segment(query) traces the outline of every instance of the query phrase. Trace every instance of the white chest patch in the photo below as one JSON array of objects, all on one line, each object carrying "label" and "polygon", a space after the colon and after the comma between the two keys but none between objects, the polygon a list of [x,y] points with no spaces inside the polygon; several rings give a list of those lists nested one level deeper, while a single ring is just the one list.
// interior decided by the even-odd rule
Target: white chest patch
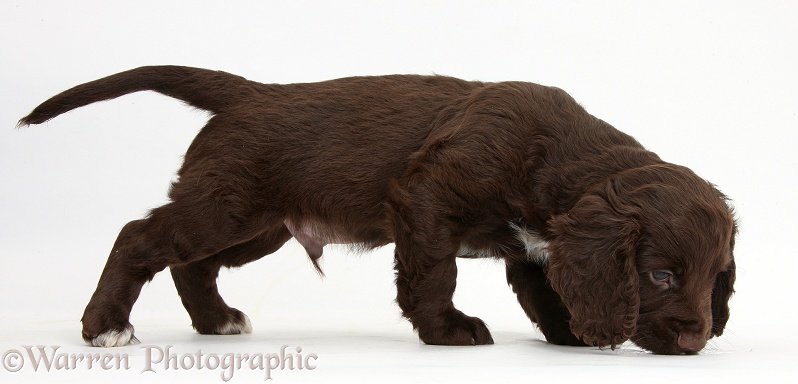
[{"label": "white chest patch", "polygon": [[[548,248],[549,243],[542,238],[539,233],[522,227],[512,222],[508,224],[515,233],[515,237],[523,247],[528,260],[542,265],[546,264],[549,256]],[[509,251],[507,246],[503,244],[497,244],[493,246],[485,248],[477,248],[465,243],[460,245],[457,256],[468,258],[497,258],[501,257]]]},{"label": "white chest patch", "polygon": [[529,260],[534,261],[540,264],[546,264],[549,257],[548,247],[549,243],[542,238],[539,233],[521,227],[516,224],[511,222],[509,225],[516,233],[516,237],[523,245]]}]

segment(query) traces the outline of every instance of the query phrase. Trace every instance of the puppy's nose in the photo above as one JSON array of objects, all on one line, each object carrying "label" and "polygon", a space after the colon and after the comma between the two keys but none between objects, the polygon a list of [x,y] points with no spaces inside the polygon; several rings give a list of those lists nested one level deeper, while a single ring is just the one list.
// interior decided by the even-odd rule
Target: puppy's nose
[{"label": "puppy's nose", "polygon": [[679,348],[686,352],[697,352],[704,348],[707,342],[706,338],[701,335],[697,333],[680,332],[677,341]]}]

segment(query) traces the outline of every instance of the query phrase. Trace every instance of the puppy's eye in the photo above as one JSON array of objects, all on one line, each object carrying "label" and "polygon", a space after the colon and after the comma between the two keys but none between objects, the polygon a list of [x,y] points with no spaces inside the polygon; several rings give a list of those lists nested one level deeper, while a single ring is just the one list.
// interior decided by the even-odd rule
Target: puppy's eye
[{"label": "puppy's eye", "polygon": [[671,278],[672,274],[672,272],[665,270],[657,270],[651,272],[651,277],[655,280],[659,282],[666,282]]},{"label": "puppy's eye", "polygon": [[657,270],[649,272],[650,280],[657,286],[663,289],[667,289],[674,288],[673,272],[666,270]]}]

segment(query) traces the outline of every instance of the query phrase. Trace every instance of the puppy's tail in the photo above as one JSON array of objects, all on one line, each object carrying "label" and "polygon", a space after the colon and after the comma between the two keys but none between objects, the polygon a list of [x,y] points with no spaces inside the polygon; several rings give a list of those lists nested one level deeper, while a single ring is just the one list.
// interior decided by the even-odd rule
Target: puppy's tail
[{"label": "puppy's tail", "polygon": [[147,66],[126,71],[76,86],[49,99],[34,109],[30,114],[19,121],[19,126],[42,123],[71,110],[96,102],[115,98],[138,91],[151,90],[180,100],[197,108],[217,113],[253,95],[256,90],[256,83],[226,72],[179,66]]}]

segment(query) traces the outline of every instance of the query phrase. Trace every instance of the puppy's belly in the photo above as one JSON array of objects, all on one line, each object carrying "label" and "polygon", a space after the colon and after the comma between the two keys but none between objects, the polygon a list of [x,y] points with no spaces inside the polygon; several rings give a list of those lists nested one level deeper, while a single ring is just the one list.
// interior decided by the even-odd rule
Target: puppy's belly
[{"label": "puppy's belly", "polygon": [[307,223],[298,223],[287,219],[283,222],[294,238],[303,246],[310,257],[316,259],[322,255],[324,246],[328,244],[341,242],[337,238],[335,234],[330,233],[318,225],[314,225]]},{"label": "puppy's belly", "polygon": [[391,241],[385,238],[385,235],[378,230],[373,233],[350,233],[337,231],[332,227],[324,224],[320,221],[314,220],[299,220],[285,219],[284,224],[294,238],[304,247],[308,254],[313,260],[318,259],[322,255],[324,247],[329,244],[347,244],[358,250],[366,250],[387,244]]},{"label": "puppy's belly", "polygon": [[[502,258],[520,248],[525,253],[528,260],[543,265],[547,262],[549,255],[548,249],[549,243],[536,231],[522,227],[510,221],[508,225],[514,234],[513,243],[507,244],[498,241],[487,246],[476,246],[465,241],[461,243],[456,256],[463,258]],[[315,260],[322,256],[324,246],[331,244],[351,244],[359,242],[353,239],[348,239],[323,225],[311,222],[296,222],[285,218],[284,223],[292,235],[305,249],[310,257]]]}]

